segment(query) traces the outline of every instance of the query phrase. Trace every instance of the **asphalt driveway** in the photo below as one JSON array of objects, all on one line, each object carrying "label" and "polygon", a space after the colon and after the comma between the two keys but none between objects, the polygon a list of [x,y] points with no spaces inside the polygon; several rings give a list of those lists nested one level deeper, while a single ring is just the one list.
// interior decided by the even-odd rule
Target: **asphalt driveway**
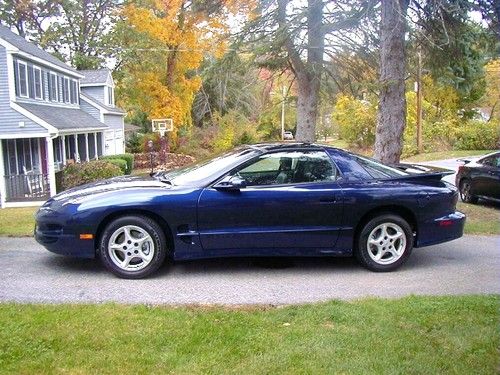
[{"label": "asphalt driveway", "polygon": [[0,238],[0,262],[2,269],[0,280],[0,301],[59,303],[84,303],[107,302],[161,304],[289,304],[337,299],[347,300],[371,296],[394,297],[410,295],[500,294],[500,236],[467,236],[445,244],[415,250],[406,265],[395,273],[372,273],[362,268],[352,259],[329,258],[287,259],[274,260],[264,259],[242,259],[208,260],[178,263],[164,266],[154,277],[143,280],[121,280],[110,274],[95,260],[80,260],[56,255],[46,251],[31,238]]}]

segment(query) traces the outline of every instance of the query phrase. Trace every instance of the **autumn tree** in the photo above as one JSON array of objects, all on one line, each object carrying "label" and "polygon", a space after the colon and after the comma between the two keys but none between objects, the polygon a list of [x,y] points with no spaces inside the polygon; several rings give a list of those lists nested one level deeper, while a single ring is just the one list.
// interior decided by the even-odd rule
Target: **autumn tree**
[{"label": "autumn tree", "polygon": [[236,2],[231,0],[211,2],[179,0],[166,1],[138,0],[129,3],[124,9],[121,35],[125,52],[120,56],[121,84],[127,107],[136,105],[152,118],[172,118],[176,127],[191,124],[191,108],[194,97],[202,83],[197,71],[206,53],[221,57],[226,47],[223,37],[228,31],[227,14],[246,11],[248,7],[238,8]]}]

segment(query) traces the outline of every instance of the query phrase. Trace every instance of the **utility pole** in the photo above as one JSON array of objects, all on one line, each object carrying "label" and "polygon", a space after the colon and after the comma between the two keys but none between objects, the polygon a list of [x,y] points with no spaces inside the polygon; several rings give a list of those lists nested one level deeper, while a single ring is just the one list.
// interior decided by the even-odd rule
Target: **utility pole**
[{"label": "utility pole", "polygon": [[422,134],[422,62],[421,49],[419,45],[417,55],[418,53],[417,68],[417,115],[416,124],[417,130],[416,128],[417,138],[417,147],[418,153],[423,153]]},{"label": "utility pole", "polygon": [[282,102],[281,121],[281,138],[282,142],[284,140],[285,124],[285,103],[286,89],[284,84],[282,87]]}]

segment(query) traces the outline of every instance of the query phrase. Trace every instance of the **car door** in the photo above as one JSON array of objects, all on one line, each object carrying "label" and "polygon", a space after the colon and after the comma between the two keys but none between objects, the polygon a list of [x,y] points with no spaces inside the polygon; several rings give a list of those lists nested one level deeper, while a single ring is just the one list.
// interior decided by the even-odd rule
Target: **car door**
[{"label": "car door", "polygon": [[480,160],[477,164],[480,165],[475,172],[472,181],[474,194],[493,198],[500,199],[500,154],[495,154]]},{"label": "car door", "polygon": [[247,186],[238,190],[217,189],[215,185],[207,187],[200,196],[198,207],[198,226],[202,245],[205,250],[215,251],[219,250],[221,254],[239,252],[243,254],[256,254],[260,252],[267,254],[278,253],[282,254],[295,249],[301,249],[306,253],[312,253],[322,249],[326,251],[334,247],[342,221],[342,192],[336,181],[338,173],[329,156],[322,150],[313,151],[283,151],[266,153],[235,169],[229,175],[245,179]]}]

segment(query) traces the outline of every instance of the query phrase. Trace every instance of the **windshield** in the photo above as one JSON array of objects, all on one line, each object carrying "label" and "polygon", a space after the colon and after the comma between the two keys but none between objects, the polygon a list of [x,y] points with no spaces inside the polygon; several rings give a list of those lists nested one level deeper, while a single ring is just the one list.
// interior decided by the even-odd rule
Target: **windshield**
[{"label": "windshield", "polygon": [[167,181],[174,185],[187,186],[196,185],[200,183],[209,183],[239,164],[248,159],[261,153],[255,149],[247,147],[241,147],[220,156],[178,169],[166,172],[160,172],[157,175],[160,180]]}]

